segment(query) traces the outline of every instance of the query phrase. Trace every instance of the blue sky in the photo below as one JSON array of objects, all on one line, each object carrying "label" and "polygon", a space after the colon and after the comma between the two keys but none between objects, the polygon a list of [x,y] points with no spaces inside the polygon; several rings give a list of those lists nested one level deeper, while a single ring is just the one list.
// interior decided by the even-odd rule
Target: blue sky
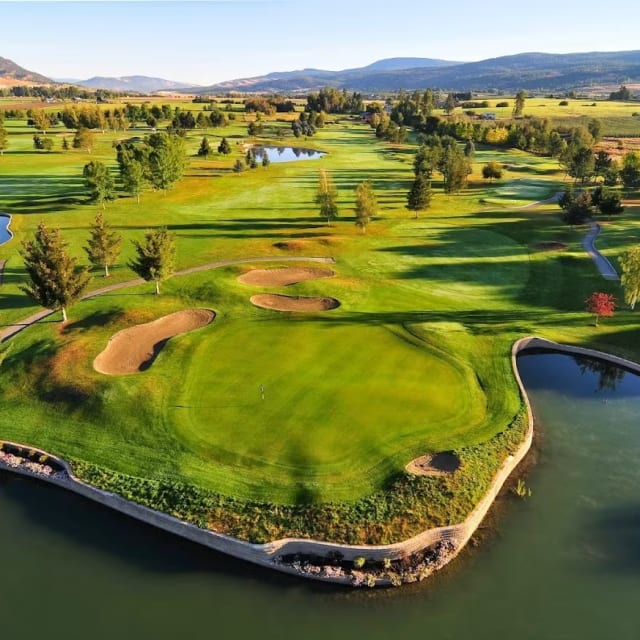
[{"label": "blue sky", "polygon": [[640,3],[629,0],[503,2],[475,0],[205,0],[183,2],[161,1],[61,2],[0,2],[0,55],[47,76],[84,79],[94,75],[113,76],[140,74],[201,84],[306,67],[339,69],[362,66],[385,57],[412,56],[468,61],[529,51],[562,53],[580,51],[612,51],[640,49]]}]

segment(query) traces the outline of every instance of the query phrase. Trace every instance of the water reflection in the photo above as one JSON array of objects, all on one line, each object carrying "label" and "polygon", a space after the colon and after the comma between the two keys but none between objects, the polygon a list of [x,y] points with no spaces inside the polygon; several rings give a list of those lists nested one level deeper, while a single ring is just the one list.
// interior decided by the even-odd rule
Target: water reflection
[{"label": "water reflection", "polygon": [[266,154],[271,162],[275,163],[301,160],[316,159],[321,158],[325,153],[312,149],[297,147],[256,146],[252,148],[257,161],[260,162]]}]

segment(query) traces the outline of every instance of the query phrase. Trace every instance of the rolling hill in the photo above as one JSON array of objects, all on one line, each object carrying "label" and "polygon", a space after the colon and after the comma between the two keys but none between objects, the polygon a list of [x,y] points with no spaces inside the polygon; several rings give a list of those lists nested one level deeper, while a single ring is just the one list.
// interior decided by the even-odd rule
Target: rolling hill
[{"label": "rolling hill", "polygon": [[40,74],[28,70],[20,66],[11,60],[6,58],[0,57],[0,87],[18,86],[33,85],[54,84],[54,81]]}]

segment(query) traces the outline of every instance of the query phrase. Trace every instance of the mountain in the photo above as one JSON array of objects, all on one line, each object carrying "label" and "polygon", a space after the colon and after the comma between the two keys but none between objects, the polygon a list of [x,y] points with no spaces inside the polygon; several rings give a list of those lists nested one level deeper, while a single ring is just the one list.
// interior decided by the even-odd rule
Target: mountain
[{"label": "mountain", "polygon": [[31,85],[54,84],[54,81],[42,75],[27,70],[8,59],[0,57],[0,87],[18,86]]},{"label": "mountain", "polygon": [[366,67],[336,71],[326,71],[314,69],[273,73],[258,77],[233,80],[198,89],[196,93],[243,92],[264,92],[283,93],[306,92],[328,86],[367,93],[432,88],[455,91],[483,91],[492,90],[513,92],[521,89],[546,92],[586,89],[595,86],[616,86],[640,82],[640,51],[555,54],[533,52],[499,57],[475,62],[460,63],[420,58],[394,58],[378,61]]},{"label": "mountain", "polygon": [[97,76],[84,80],[76,81],[76,85],[94,89],[104,89],[118,91],[128,91],[146,93],[161,91],[184,90],[195,86],[191,83],[178,82],[159,78],[135,75],[134,76],[114,77],[103,77]]}]

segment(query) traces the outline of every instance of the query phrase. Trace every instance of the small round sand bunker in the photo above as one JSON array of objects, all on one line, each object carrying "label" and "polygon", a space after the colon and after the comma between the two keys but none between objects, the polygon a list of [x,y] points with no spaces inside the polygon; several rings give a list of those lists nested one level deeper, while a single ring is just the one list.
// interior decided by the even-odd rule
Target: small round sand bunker
[{"label": "small round sand bunker", "polygon": [[313,297],[291,296],[272,294],[260,294],[255,295],[250,298],[251,303],[259,307],[272,310],[283,311],[308,312],[332,310],[340,306],[340,302],[334,298],[326,297]]},{"label": "small round sand bunker", "polygon": [[460,467],[460,460],[456,455],[450,452],[442,452],[440,453],[424,455],[409,462],[406,467],[407,471],[415,475],[427,475],[436,476],[453,474]]},{"label": "small round sand bunker", "polygon": [[93,363],[94,369],[100,373],[111,375],[122,375],[138,373],[147,370],[152,364],[163,347],[170,338],[205,326],[213,321],[216,315],[213,311],[205,309],[190,309],[176,312],[147,323],[138,325],[119,331],[111,337],[106,347],[95,359]]},{"label": "small round sand bunker", "polygon": [[244,284],[258,286],[288,286],[304,281],[331,277],[335,275],[333,271],[329,269],[313,268],[275,268],[273,269],[254,269],[238,277],[238,281]]}]

